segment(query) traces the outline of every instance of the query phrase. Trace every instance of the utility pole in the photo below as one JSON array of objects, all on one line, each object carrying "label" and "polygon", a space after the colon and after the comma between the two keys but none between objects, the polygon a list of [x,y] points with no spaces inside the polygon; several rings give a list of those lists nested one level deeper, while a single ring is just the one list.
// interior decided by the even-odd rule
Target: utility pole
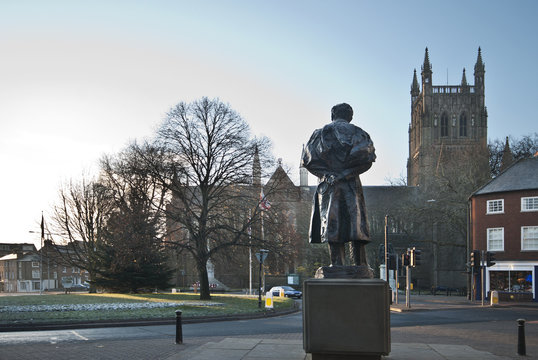
[{"label": "utility pole", "polygon": [[[252,295],[252,248],[251,239],[252,229],[250,223],[248,228],[249,244],[249,295]],[[249,218],[248,216],[249,224],[251,221],[251,211],[249,208]]]},{"label": "utility pole", "polygon": [[39,287],[40,295],[42,295],[43,281],[42,276],[43,278],[43,260],[44,232],[44,218],[43,213],[42,211],[41,228],[41,237],[40,241],[41,245],[40,252],[40,264],[39,268],[40,276],[40,285]]}]

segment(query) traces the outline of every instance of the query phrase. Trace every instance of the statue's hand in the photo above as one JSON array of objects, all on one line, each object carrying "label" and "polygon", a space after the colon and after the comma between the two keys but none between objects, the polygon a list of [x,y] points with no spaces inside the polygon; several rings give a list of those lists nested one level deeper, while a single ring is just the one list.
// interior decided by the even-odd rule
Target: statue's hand
[{"label": "statue's hand", "polygon": [[326,192],[328,188],[334,185],[336,181],[336,179],[335,175],[326,175],[328,174],[324,175],[320,178],[320,183],[319,183],[317,188],[317,192],[322,195]]},{"label": "statue's hand", "polygon": [[329,184],[330,185],[334,185],[335,181],[336,183],[336,179],[335,175],[331,174],[332,175],[324,176],[323,181]]}]

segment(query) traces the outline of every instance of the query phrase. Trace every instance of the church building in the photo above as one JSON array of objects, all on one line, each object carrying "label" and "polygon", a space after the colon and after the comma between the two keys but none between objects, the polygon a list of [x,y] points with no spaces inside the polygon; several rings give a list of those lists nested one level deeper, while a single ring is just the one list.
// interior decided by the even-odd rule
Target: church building
[{"label": "church building", "polygon": [[[363,190],[370,228],[371,242],[367,247],[368,263],[379,276],[379,266],[383,263],[382,248],[385,235],[385,216],[388,215],[389,251],[398,257],[412,247],[422,250],[422,264],[412,270],[412,280],[415,287],[429,292],[433,290],[466,292],[470,279],[466,269],[470,244],[467,238],[467,198],[489,179],[489,171],[487,141],[487,112],[485,104],[485,69],[480,48],[474,68],[474,84],[468,84],[464,68],[460,85],[433,85],[433,68],[426,48],[421,71],[421,84],[417,78],[416,69],[413,75],[411,89],[411,119],[409,127],[409,156],[407,164],[407,186],[363,186]],[[268,259],[266,287],[285,284],[290,275],[300,275],[301,280],[311,276],[312,269],[316,266],[328,265],[329,259],[325,244],[313,245],[308,242],[309,227],[312,202],[317,186],[308,184],[308,174],[306,169],[300,168],[300,186],[295,185],[280,164],[266,185],[261,183],[259,163],[254,166],[252,186],[257,189],[263,187],[267,195],[271,182],[279,181],[279,189],[271,193],[270,201],[287,209],[285,213],[294,231],[297,251],[291,256]],[[215,277],[231,288],[245,288],[249,282],[249,266],[231,265],[229,259],[215,259]],[[404,285],[405,271],[399,269],[399,283]],[[267,235],[266,240],[271,241],[271,236]]]},{"label": "church building", "polygon": [[478,175],[484,180],[488,178],[487,119],[487,110],[485,104],[485,66],[483,62],[480,47],[474,69],[474,84],[468,84],[465,67],[462,74],[461,83],[457,85],[433,85],[433,70],[427,47],[421,69],[421,85],[420,87],[415,69],[411,87],[411,121],[409,127],[409,155],[407,167],[408,186],[428,186],[435,181],[435,177],[460,172],[462,167],[473,166],[478,168]]}]

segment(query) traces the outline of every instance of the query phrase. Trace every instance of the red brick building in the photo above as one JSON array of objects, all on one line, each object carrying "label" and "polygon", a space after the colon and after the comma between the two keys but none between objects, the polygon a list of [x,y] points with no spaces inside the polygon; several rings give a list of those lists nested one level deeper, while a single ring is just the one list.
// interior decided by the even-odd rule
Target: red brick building
[{"label": "red brick building", "polygon": [[[536,275],[538,271],[538,157],[519,160],[472,195],[470,199],[471,213],[470,227],[471,245],[471,250],[482,250],[492,252],[495,257],[495,265],[486,268],[486,292],[495,289],[509,298],[531,298],[537,301],[537,290]],[[480,278],[476,277],[476,283],[480,284]]]}]

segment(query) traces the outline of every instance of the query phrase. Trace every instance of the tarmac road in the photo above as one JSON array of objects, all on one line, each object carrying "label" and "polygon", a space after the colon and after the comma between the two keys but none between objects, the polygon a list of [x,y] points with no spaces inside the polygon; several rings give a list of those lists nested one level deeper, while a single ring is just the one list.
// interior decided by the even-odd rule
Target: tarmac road
[{"label": "tarmac road", "polygon": [[[174,345],[175,327],[170,325],[68,330],[17,332],[0,333],[0,359],[135,359],[168,359],[187,349],[212,341],[218,341],[224,338],[302,339],[302,313],[290,315],[270,318],[234,321],[192,324],[184,324],[183,329],[184,345]],[[515,359],[517,346],[517,318],[525,318],[527,322],[526,327],[527,359],[538,358],[538,304],[515,305],[492,308],[469,303],[461,298],[421,297],[422,305],[416,299],[411,311],[399,313],[391,311],[391,339],[393,343],[412,343],[468,345],[476,349]]]}]

